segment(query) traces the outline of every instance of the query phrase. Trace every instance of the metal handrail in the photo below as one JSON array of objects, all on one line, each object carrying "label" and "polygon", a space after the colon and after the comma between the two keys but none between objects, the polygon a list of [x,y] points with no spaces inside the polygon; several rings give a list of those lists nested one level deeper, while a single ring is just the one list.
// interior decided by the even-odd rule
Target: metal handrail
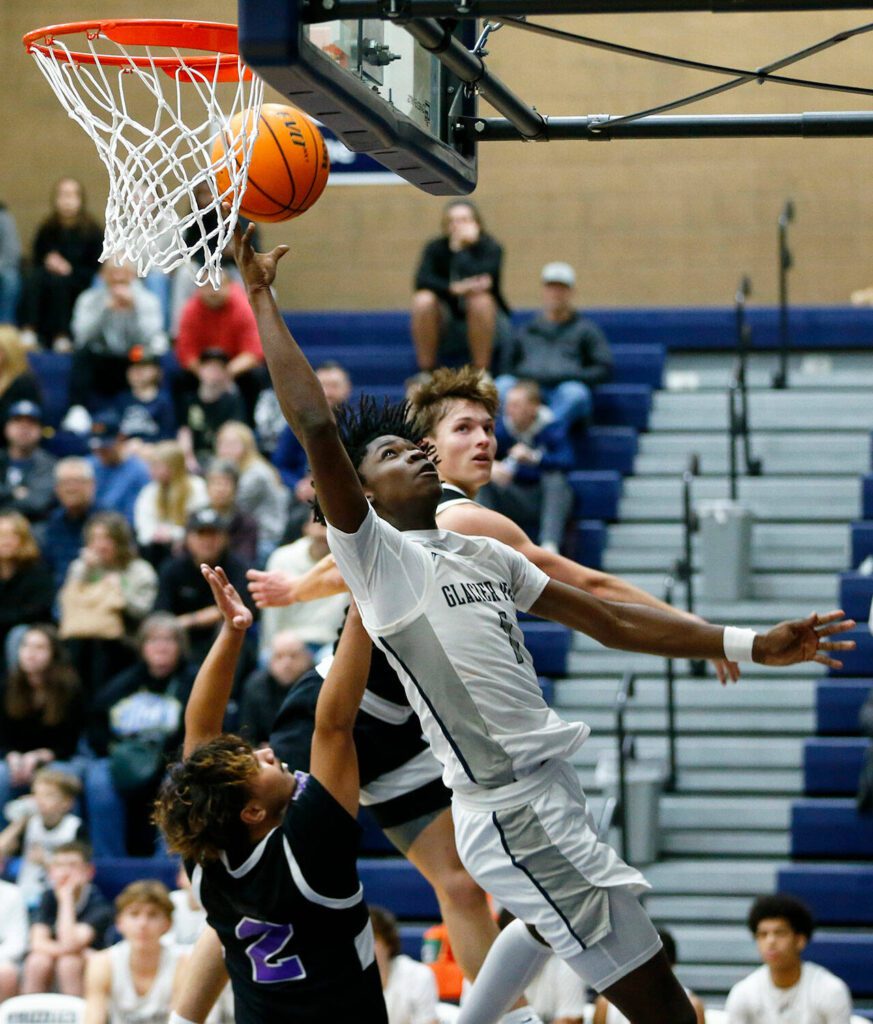
[{"label": "metal handrail", "polygon": [[793,266],[793,257],[788,244],[788,225],[794,220],[795,210],[793,201],[788,199],[778,219],[779,318],[779,367],[772,379],[773,389],[784,389],[788,387],[788,361],[790,345],[788,310],[788,272]]},{"label": "metal handrail", "polygon": [[629,698],[635,694],[636,674],[628,670],[623,677],[615,697],[618,781],[618,812],[617,816],[621,829],[621,851],[623,859],[629,860],[627,825],[627,791],[626,758],[634,756],[634,737],[627,734],[625,728],[625,714]]},{"label": "metal handrail", "polygon": [[674,568],[674,576],[685,584],[685,605],[688,612],[694,614],[695,606],[695,599],[693,575],[693,559],[692,538],[699,528],[699,521],[693,506],[692,486],[694,478],[700,474],[700,458],[698,454],[691,454],[682,477],[683,551],[681,556],[676,562]]},{"label": "metal handrail", "polygon": [[729,491],[732,501],[738,498],[738,464],[736,448],[738,441],[742,439],[745,470],[747,476],[757,476],[762,473],[763,465],[760,459],[754,457],[751,451],[750,424],[747,383],[747,364],[751,341],[751,329],[746,316],[746,301],[751,293],[751,282],[745,275],[740,281],[735,297],[735,311],[737,342],[737,359],[732,380],[727,393],[728,403],[729,451]]},{"label": "metal handrail", "polygon": [[[666,791],[672,792],[676,789],[677,773],[676,727],[675,700],[675,665],[673,657],[666,657],[665,663],[666,705],[668,756],[669,771],[664,787]],[[673,605],[675,581],[672,576],[667,576],[664,585],[664,601],[669,605]]]}]

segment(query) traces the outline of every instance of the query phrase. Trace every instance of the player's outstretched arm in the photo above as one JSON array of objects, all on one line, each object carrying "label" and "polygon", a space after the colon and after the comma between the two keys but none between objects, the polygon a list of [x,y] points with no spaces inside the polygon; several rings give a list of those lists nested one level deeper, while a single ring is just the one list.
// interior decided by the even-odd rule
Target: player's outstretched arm
[{"label": "player's outstretched arm", "polygon": [[296,577],[279,570],[247,570],[248,587],[258,608],[283,607],[296,603],[318,600],[348,591],[348,587],[338,569],[333,554],[327,554],[306,573]]},{"label": "player's outstretched arm", "polygon": [[[574,588],[551,580],[531,609],[533,613],[584,632],[608,647],[657,655],[701,659],[725,658],[725,627],[689,620],[681,620],[656,608],[600,601]],[[842,664],[826,652],[854,649],[854,641],[830,641],[829,637],[855,627],[854,620],[845,620],[843,611],[833,611],[821,616],[814,612],[805,619],[780,623],[767,632],[754,637],[750,660],[760,664],[782,667],[810,660],[838,669]]]},{"label": "player's outstretched arm", "polygon": [[201,573],[209,584],[217,607],[222,617],[221,628],[198,672],[185,710],[185,733],[183,756],[187,756],[195,749],[221,733],[226,708],[233,684],[234,675],[247,631],[253,620],[252,614],[229,581],[223,569],[217,566],[213,569],[203,563]]},{"label": "player's outstretched arm", "polygon": [[[680,620],[701,621],[698,617],[671,606],[620,577],[585,566],[555,552],[550,552],[535,544],[525,531],[505,515],[471,502],[448,507],[437,516],[439,527],[467,535],[491,537],[512,547],[554,580],[577,588],[601,600],[625,604],[629,603],[658,608]],[[720,682],[737,681],[740,674],[738,666],[719,657],[713,660],[713,666]]]},{"label": "player's outstretched arm", "polygon": [[169,1024],[181,1020],[202,1024],[212,1010],[228,980],[223,951],[220,940],[213,928],[206,925],[198,938],[181,972],[178,989],[174,991],[172,1002],[173,1010]]},{"label": "player's outstretched arm", "polygon": [[357,815],[359,800],[359,775],[353,728],[366,685],[370,666],[372,643],[362,624],[357,606],[353,600],[335,656],[320,692],[316,706],[310,762],[310,772],[353,817]]},{"label": "player's outstretched arm", "polygon": [[234,252],[256,320],[266,360],[282,412],[294,433],[306,451],[320,505],[328,522],[347,533],[355,533],[367,514],[368,506],[356,472],[340,440],[333,414],[325,398],[322,387],[311,366],[288,330],[271,291],[278,262],[288,251],[288,246],[280,245],[268,253],[257,253],[251,245],[253,224],[243,233],[237,224],[234,236]]}]

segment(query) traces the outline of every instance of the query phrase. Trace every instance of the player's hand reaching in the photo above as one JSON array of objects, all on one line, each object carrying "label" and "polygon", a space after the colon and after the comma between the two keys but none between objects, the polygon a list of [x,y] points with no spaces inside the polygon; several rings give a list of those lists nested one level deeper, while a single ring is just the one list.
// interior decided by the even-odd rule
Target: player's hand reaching
[{"label": "player's hand reaching", "polygon": [[[267,253],[257,253],[250,242],[255,229],[255,224],[249,224],[244,233],[238,221],[234,230],[234,257],[249,294],[270,288],[275,278],[278,261],[289,251],[289,246],[282,244]],[[230,216],[230,207],[224,203],[222,209],[225,216]]]},{"label": "player's hand reaching", "polygon": [[223,569],[217,565],[214,569],[205,564],[201,564],[201,573],[208,583],[212,592],[216,605],[220,611],[225,624],[232,630],[244,632],[252,625],[253,617],[251,612],[228,579]]},{"label": "player's hand reaching", "polygon": [[855,641],[829,641],[824,638],[848,631],[857,624],[852,620],[845,620],[843,610],[835,610],[823,615],[813,613],[805,619],[788,621],[779,624],[764,634],[757,636],[754,641],[753,656],[755,662],[772,666],[787,666],[806,661],[813,661],[834,668],[842,668],[841,662],[829,656],[826,652],[855,649]]},{"label": "player's hand reaching", "polygon": [[289,606],[297,601],[296,579],[279,570],[259,570],[251,569],[246,572],[249,590],[258,609]]}]

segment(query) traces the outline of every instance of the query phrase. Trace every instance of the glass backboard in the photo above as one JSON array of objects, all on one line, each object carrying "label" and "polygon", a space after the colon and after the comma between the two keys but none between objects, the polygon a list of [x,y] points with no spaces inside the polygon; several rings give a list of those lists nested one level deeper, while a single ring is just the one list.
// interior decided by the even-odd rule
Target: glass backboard
[{"label": "glass backboard", "polygon": [[[295,105],[326,125],[354,152],[364,152],[422,190],[439,195],[467,194],[476,185],[476,156],[474,143],[454,138],[453,123],[458,116],[475,116],[475,99],[437,59],[421,47],[401,25],[378,19],[335,21],[308,25],[301,18],[299,0],[239,0],[239,36],[242,55],[251,68]],[[456,30],[470,46],[475,39],[475,21],[462,21]]]}]

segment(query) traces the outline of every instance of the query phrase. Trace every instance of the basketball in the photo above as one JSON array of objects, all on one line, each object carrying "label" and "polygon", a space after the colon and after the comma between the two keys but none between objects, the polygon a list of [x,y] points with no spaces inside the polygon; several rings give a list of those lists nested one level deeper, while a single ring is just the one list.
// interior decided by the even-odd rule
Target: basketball
[{"label": "basketball", "polygon": [[[280,222],[299,216],[317,201],[325,187],[329,172],[329,158],[323,138],[316,124],[304,113],[291,106],[282,104],[263,104],[249,167],[247,186],[240,205],[240,213],[247,218],[259,222]],[[233,137],[242,129],[242,117],[252,118],[251,111],[242,111],[231,120],[228,136]],[[225,157],[225,139],[220,135],[212,148],[212,160],[215,164]],[[223,191],[229,187],[229,174],[225,168],[215,173],[218,190]],[[242,153],[236,152],[233,157],[240,163]]]}]

